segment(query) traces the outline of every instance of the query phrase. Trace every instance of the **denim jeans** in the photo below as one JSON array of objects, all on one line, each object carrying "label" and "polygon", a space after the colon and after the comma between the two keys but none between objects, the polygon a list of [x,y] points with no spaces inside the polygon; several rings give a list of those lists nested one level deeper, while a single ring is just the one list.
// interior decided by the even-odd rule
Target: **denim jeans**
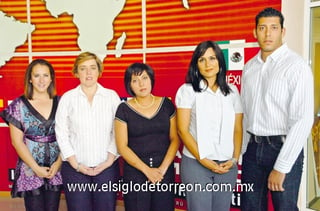
[{"label": "denim jeans", "polygon": [[[265,137],[255,137],[251,136],[247,150],[243,156],[242,171],[241,179],[243,184],[253,184],[253,191],[243,192],[241,194],[241,211],[268,211],[268,190],[267,183],[268,177],[273,168],[275,162],[283,144],[281,136]],[[277,191],[271,191],[273,206],[275,211],[293,211],[298,210],[297,206],[297,202],[303,166],[303,150],[302,150],[295,162],[290,172],[286,174],[283,186],[285,191],[281,192]]]},{"label": "denim jeans", "polygon": [[[99,174],[95,176],[88,176],[76,171],[66,160],[62,164],[61,171],[66,199],[68,211],[116,211],[116,195],[117,193],[110,189],[105,191],[101,191],[102,186],[106,184],[119,182],[119,164],[117,159],[111,166],[103,171]],[[82,189],[78,188],[74,189],[69,189],[71,184],[83,185],[97,185],[97,190],[91,190],[87,187],[86,192]]]}]

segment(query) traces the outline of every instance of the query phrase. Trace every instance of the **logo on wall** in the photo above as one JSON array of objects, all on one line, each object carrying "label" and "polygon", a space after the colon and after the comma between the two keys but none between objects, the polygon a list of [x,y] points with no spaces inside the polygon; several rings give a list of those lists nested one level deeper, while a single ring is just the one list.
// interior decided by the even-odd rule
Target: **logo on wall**
[{"label": "logo on wall", "polygon": [[243,57],[241,54],[242,53],[236,52],[234,52],[231,56],[230,58],[232,62],[233,62],[237,63],[241,61]]}]

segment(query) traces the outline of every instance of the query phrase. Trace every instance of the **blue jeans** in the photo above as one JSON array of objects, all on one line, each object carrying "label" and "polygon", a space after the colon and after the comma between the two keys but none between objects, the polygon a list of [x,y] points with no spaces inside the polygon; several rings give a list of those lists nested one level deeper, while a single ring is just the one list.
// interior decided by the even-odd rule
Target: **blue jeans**
[{"label": "blue jeans", "polygon": [[[75,169],[71,167],[69,163],[65,160],[62,164],[61,171],[68,210],[69,211],[116,211],[116,196],[117,192],[112,191],[109,187],[106,191],[101,191],[102,186],[106,184],[109,185],[109,182],[114,183],[119,183],[119,164],[117,159],[111,166],[103,171],[99,175],[93,176],[88,176],[76,171]],[[86,191],[78,189],[69,189],[70,185],[75,185],[73,184],[79,185],[83,187],[86,186]],[[97,185],[97,190],[90,190],[87,185]]]},{"label": "blue jeans", "polygon": [[[241,179],[243,184],[253,184],[253,191],[243,192],[241,194],[241,211],[268,211],[268,190],[267,183],[268,177],[273,168],[275,162],[283,144],[281,136],[257,137],[255,138],[251,135],[247,150],[243,156],[242,171]],[[297,203],[298,196],[301,179],[303,164],[303,150],[302,150],[295,162],[290,172],[286,174],[283,186],[285,191],[281,192],[275,191],[271,191],[272,200],[275,211],[293,211],[298,210]]]}]

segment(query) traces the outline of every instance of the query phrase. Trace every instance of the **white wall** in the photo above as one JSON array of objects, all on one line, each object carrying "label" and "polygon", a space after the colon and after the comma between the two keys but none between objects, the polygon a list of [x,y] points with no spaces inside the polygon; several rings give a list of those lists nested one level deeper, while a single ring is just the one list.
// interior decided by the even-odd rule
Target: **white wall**
[{"label": "white wall", "polygon": [[282,0],[282,12],[285,18],[284,25],[286,29],[286,34],[284,39],[287,43],[290,48],[295,51],[300,55],[304,55],[304,34],[305,36],[304,29],[304,8],[305,4],[304,0]]},{"label": "white wall", "polygon": [[[299,54],[307,61],[309,52],[309,37],[308,28],[310,20],[308,14],[306,14],[308,10],[306,1],[310,0],[282,0],[282,12],[285,18],[284,25],[286,29],[286,34],[284,40],[288,45],[288,47],[295,51]],[[301,210],[311,210],[306,207],[308,202],[307,201],[307,190],[312,192],[308,192],[309,196],[314,194],[314,190],[307,189],[307,175],[311,175],[314,174],[314,170],[306,168],[307,164],[307,143],[305,146],[305,157],[304,168],[301,185],[300,187],[299,206]]]}]

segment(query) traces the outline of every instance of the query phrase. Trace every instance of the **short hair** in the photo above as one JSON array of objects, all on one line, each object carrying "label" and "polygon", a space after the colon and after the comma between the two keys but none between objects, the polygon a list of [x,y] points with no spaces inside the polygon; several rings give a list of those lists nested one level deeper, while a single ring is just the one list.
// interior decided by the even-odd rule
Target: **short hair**
[{"label": "short hair", "polygon": [[208,40],[209,41],[204,41],[198,44],[196,48],[193,53],[192,58],[190,62],[188,72],[186,76],[186,83],[188,83],[192,84],[194,92],[201,92],[202,90],[200,86],[200,83],[203,79],[208,86],[208,82],[201,74],[198,67],[198,59],[202,56],[204,55],[207,50],[207,49],[212,48],[216,55],[219,65],[219,73],[217,74],[217,78],[216,83],[219,87],[224,95],[228,95],[230,93],[231,89],[228,85],[226,81],[226,64],[223,52],[222,51],[218,44],[212,41]]},{"label": "short hair", "polygon": [[284,17],[281,12],[271,7],[269,7],[264,9],[258,13],[255,19],[256,27],[258,26],[259,20],[260,18],[265,17],[279,17],[281,28],[283,28],[284,22]]},{"label": "short hair", "polygon": [[80,64],[88,60],[93,59],[96,61],[98,68],[99,74],[101,77],[103,70],[103,64],[102,62],[96,54],[89,52],[83,52],[79,54],[75,60],[72,71],[72,72],[75,76],[78,72],[78,68],[79,64]]},{"label": "short hair", "polygon": [[125,88],[128,94],[132,96],[136,96],[131,87],[131,83],[132,75],[134,75],[138,76],[142,74],[144,70],[147,73],[151,81],[151,90],[152,92],[155,82],[154,71],[148,64],[140,63],[133,63],[126,69],[125,74],[124,80]]},{"label": "short hair", "polygon": [[56,95],[56,83],[55,78],[56,80],[55,73],[53,66],[47,60],[43,59],[35,59],[28,65],[25,73],[24,88],[24,96],[28,99],[30,100],[33,99],[33,85],[30,81],[32,76],[32,71],[34,67],[34,66],[39,65],[47,66],[49,69],[51,80],[52,80],[48,88],[47,89],[48,94],[51,99]]}]

